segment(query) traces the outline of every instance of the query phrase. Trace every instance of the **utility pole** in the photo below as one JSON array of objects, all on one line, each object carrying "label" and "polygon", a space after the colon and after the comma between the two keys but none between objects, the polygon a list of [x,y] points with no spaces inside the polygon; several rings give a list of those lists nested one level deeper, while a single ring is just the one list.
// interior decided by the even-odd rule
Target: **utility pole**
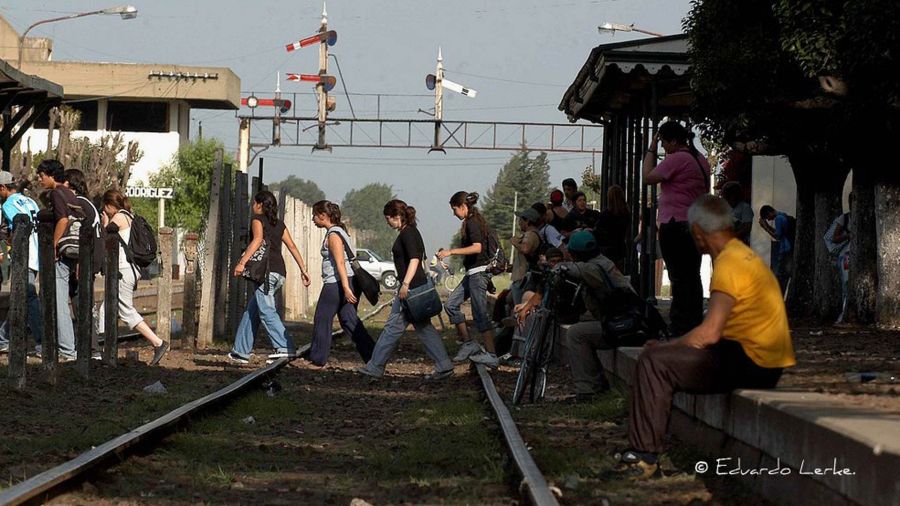
[{"label": "utility pole", "polygon": [[[318,140],[315,149],[320,150],[330,150],[325,141],[328,93],[327,93],[324,82],[320,81],[316,86],[316,90],[318,99]],[[328,46],[325,35],[328,31],[327,24],[327,14],[326,5],[323,1],[323,8],[321,24],[319,31],[323,36],[320,41],[319,48],[319,74],[321,80],[327,75],[328,57]]]},{"label": "utility pole", "polygon": [[435,88],[435,121],[433,146],[437,147],[440,146],[440,142],[439,135],[442,122],[442,97],[443,85],[442,87],[444,69],[443,68],[443,61],[441,48],[439,46],[436,68],[434,90]]},{"label": "utility pole", "polygon": [[[512,220],[511,237],[515,237],[516,233],[517,215],[517,210],[518,192],[516,191],[514,195],[514,210]],[[514,246],[511,245],[510,260],[514,259]]]}]

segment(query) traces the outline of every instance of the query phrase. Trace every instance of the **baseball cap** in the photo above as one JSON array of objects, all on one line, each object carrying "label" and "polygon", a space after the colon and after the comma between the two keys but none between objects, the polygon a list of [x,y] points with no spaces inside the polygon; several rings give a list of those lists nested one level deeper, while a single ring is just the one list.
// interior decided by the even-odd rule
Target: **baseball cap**
[{"label": "baseball cap", "polygon": [[568,244],[568,250],[572,252],[580,252],[589,253],[597,250],[597,242],[592,232],[583,230],[574,233],[569,239]]},{"label": "baseball cap", "polygon": [[556,189],[558,190],[553,190],[550,194],[550,202],[556,205],[562,204],[564,197],[563,191]]},{"label": "baseball cap", "polygon": [[11,185],[14,181],[13,177],[10,172],[4,171],[0,171],[0,185]]},{"label": "baseball cap", "polygon": [[540,220],[540,216],[538,212],[534,209],[529,207],[517,213],[517,216],[529,222],[534,223],[538,223]]}]

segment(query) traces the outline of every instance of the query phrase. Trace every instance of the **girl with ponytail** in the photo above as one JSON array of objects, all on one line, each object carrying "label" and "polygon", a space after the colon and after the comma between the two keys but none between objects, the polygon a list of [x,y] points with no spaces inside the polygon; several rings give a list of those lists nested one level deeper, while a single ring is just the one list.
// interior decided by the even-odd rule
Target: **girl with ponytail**
[{"label": "girl with ponytail", "polygon": [[[489,229],[488,225],[476,206],[479,197],[478,193],[459,191],[452,195],[449,203],[455,217],[461,221],[461,247],[441,250],[436,255],[441,260],[452,255],[462,255],[466,273],[461,283],[450,295],[445,306],[450,322],[456,325],[459,337],[464,341],[453,361],[462,362],[468,359],[494,368],[499,364],[495,353],[493,327],[487,309],[487,288],[492,276],[487,270],[491,260],[488,256],[487,247]],[[471,297],[471,306],[476,328],[483,336],[485,351],[470,337],[466,324],[465,316],[460,309],[463,302]]]},{"label": "girl with ponytail", "polygon": [[383,374],[387,363],[399,344],[399,340],[411,322],[414,326],[428,355],[435,363],[435,371],[425,377],[429,380],[445,379],[452,375],[453,367],[442,340],[430,320],[410,321],[400,302],[408,298],[409,290],[431,283],[423,268],[423,262],[426,255],[423,239],[417,228],[416,210],[401,200],[394,199],[385,204],[383,214],[389,226],[399,232],[392,248],[392,254],[398,279],[403,281],[393,302],[391,312],[385,324],[384,329],[377,341],[371,358],[365,367],[359,368],[357,372],[380,379]]},{"label": "girl with ponytail", "polygon": [[255,329],[261,324],[266,330],[275,352],[267,356],[270,360],[292,356],[297,352],[292,338],[288,335],[275,306],[275,293],[283,286],[286,276],[286,267],[282,253],[282,245],[286,246],[300,269],[303,284],[308,287],[310,282],[305,263],[283,221],[278,218],[278,204],[274,194],[268,191],[261,191],[254,196],[252,207],[253,216],[251,224],[252,239],[236,266],[233,274],[236,278],[241,276],[249,259],[265,244],[268,267],[268,277],[265,282],[256,287],[242,316],[235,338],[234,346],[228,356],[231,361],[242,364],[248,364],[254,342]]},{"label": "girl with ponytail", "polygon": [[325,239],[321,248],[323,285],[317,304],[313,326],[313,336],[308,359],[314,365],[324,368],[330,353],[332,341],[332,327],[333,320],[336,314],[345,334],[350,336],[363,360],[367,363],[373,354],[374,342],[366,330],[357,313],[358,298],[354,293],[352,285],[353,272],[349,260],[350,238],[343,223],[340,207],[332,202],[323,199],[313,205],[313,222],[317,227],[326,229]]}]

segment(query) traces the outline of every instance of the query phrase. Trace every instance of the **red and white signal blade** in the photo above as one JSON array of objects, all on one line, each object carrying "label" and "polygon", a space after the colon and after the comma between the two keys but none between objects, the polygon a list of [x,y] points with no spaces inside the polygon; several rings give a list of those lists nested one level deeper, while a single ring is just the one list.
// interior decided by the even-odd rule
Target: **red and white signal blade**
[{"label": "red and white signal blade", "polygon": [[463,86],[459,84],[444,78],[442,81],[442,88],[459,93],[470,98],[475,98],[477,91]]},{"label": "red and white signal blade", "polygon": [[337,36],[336,31],[330,29],[329,31],[311,36],[285,46],[288,53],[289,52],[317,43],[326,42],[329,46],[333,46],[336,44]]},{"label": "red and white signal blade", "polygon": [[326,92],[330,92],[336,85],[336,80],[334,76],[313,74],[307,74],[287,73],[286,77],[288,81],[302,81],[320,83],[320,82],[324,84]]}]

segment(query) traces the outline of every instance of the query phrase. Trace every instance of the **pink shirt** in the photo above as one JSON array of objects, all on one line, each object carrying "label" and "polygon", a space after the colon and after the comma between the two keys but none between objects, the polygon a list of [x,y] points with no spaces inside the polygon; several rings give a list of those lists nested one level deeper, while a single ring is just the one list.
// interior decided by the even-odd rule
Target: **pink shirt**
[{"label": "pink shirt", "polygon": [[[697,197],[708,192],[710,176],[710,168],[706,159],[701,155],[695,157],[687,150],[681,150],[667,155],[653,171],[662,176],[661,193],[658,199],[658,224],[668,223],[674,216],[675,221],[687,221],[687,210]],[[704,171],[701,175],[700,166]]]}]

